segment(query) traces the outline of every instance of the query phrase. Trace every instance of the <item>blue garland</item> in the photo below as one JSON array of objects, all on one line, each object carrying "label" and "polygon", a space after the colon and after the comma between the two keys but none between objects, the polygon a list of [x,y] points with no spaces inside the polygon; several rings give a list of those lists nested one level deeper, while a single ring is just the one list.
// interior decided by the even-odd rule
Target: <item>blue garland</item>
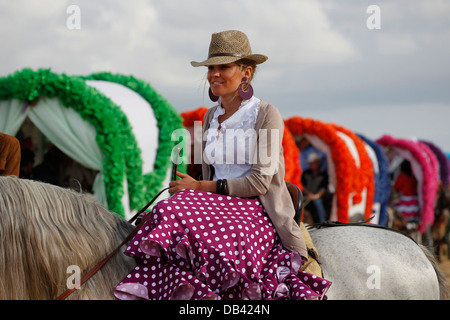
[{"label": "blue garland", "polygon": [[378,144],[371,140],[360,134],[356,134],[366,143],[373,149],[376,155],[378,163],[379,169],[379,173],[374,175],[375,182],[375,186],[374,203],[380,203],[380,215],[378,224],[386,226],[388,216],[387,209],[390,197],[391,189],[391,185],[389,169],[389,164],[386,156],[382,148]]}]

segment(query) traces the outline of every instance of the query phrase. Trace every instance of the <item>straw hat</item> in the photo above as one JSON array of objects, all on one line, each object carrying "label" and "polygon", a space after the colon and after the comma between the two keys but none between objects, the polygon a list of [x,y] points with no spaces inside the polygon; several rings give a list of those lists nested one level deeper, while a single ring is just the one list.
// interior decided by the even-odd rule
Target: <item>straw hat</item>
[{"label": "straw hat", "polygon": [[315,152],[313,152],[309,154],[308,153],[307,160],[305,160],[309,163],[310,163],[321,160],[321,156],[317,153]]},{"label": "straw hat", "polygon": [[191,65],[195,67],[213,65],[226,64],[234,62],[241,59],[248,59],[252,60],[257,64],[265,62],[268,58],[267,56],[259,54],[252,54],[252,53],[249,41],[247,37],[243,32],[235,30],[230,30],[217,33],[213,33],[211,39],[208,56],[208,59],[202,62],[191,61]]}]

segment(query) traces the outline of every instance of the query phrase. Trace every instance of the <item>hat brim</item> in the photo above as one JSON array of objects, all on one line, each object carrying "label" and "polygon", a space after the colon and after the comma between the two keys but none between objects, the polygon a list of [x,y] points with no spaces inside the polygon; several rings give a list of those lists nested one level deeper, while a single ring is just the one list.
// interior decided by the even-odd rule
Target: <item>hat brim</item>
[{"label": "hat brim", "polygon": [[215,65],[219,65],[226,64],[238,61],[238,60],[245,59],[253,60],[256,64],[259,64],[265,62],[268,58],[267,56],[259,54],[251,54],[253,55],[242,56],[244,57],[222,56],[218,56],[212,57],[202,62],[199,62],[191,61],[191,65],[194,67],[206,66]]},{"label": "hat brim", "polygon": [[312,157],[306,160],[307,163],[311,163],[319,161],[321,161],[322,157],[320,156],[315,156],[313,157]]}]

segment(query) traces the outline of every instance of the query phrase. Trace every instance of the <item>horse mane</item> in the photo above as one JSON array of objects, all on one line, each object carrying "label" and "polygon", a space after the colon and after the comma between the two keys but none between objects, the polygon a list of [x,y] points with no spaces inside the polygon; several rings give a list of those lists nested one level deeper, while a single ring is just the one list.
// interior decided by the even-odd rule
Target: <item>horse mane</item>
[{"label": "horse mane", "polygon": [[[134,227],[84,194],[45,183],[8,176],[0,179],[0,299],[54,299],[72,285],[68,280],[74,273],[69,267],[74,266],[81,268],[81,277],[100,260],[116,248]],[[113,299],[112,288],[122,280],[135,265],[132,259],[119,252],[86,283],[71,295],[69,299]]]}]

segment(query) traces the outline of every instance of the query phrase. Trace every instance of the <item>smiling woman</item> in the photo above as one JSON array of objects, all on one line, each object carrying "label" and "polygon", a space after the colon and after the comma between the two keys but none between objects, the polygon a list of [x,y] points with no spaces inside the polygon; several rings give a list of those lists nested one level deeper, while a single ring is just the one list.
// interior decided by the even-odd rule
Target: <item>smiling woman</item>
[{"label": "smiling woman", "polygon": [[239,70],[239,66],[235,63],[231,63],[227,64],[215,65],[208,66],[208,73],[207,78],[210,85],[210,89],[212,94],[218,98],[213,98],[217,101],[219,96],[223,98],[225,96],[229,96],[233,100],[235,96],[236,89],[240,84],[242,77],[240,72],[244,71],[248,77],[251,73],[251,69],[243,70]]},{"label": "smiling woman", "polygon": [[[203,123],[203,140],[202,179],[197,180],[188,175],[177,173],[181,179],[170,182],[170,192],[175,194],[168,199],[160,202],[144,218],[144,223],[126,251],[128,255],[138,258],[140,263],[115,289],[116,298],[126,299],[322,299],[330,285],[329,281],[306,272],[300,267],[309,256],[300,226],[294,220],[295,209],[284,179],[285,175],[282,143],[284,128],[284,122],[278,110],[272,105],[253,96],[250,83],[254,70],[252,66],[268,60],[266,56],[252,53],[247,36],[239,31],[231,30],[213,34],[207,60],[200,62],[190,62],[194,66],[207,66],[211,94],[217,98],[217,105],[206,111]],[[259,148],[247,148],[246,141],[242,136],[235,139],[235,132],[253,132]],[[239,163],[239,153],[245,150],[245,160]],[[226,162],[216,161],[220,154]],[[249,59],[252,63],[245,63],[240,59]],[[166,274],[165,280],[161,280],[161,274]],[[260,149],[265,150],[266,154],[261,154]],[[267,164],[262,159],[270,159]]]}]

